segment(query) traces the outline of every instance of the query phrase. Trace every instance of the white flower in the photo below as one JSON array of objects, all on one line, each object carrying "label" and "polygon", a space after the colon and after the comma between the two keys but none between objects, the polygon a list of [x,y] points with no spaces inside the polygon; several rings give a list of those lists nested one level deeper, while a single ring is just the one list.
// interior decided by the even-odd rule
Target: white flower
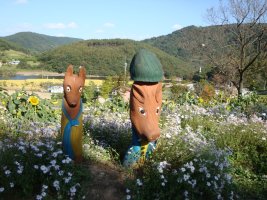
[{"label": "white flower", "polygon": [[61,169],[58,173],[59,176],[62,176],[64,173],[63,169],[62,171]]},{"label": "white flower", "polygon": [[210,187],[211,185],[211,183],[209,182],[207,182],[207,186]]},{"label": "white flower", "polygon": [[192,183],[192,188],[194,188],[197,182],[196,179],[193,179],[191,183]]},{"label": "white flower", "polygon": [[64,182],[67,183],[71,180],[71,177],[66,177],[68,178],[64,178]]},{"label": "white flower", "polygon": [[70,189],[71,194],[72,193],[76,193],[77,190],[76,190],[75,186],[72,186]]},{"label": "white flower", "polygon": [[45,190],[49,187],[47,185],[42,185],[42,190]]},{"label": "white flower", "polygon": [[18,149],[22,151],[25,151],[25,147],[21,146],[20,145]]},{"label": "white flower", "polygon": [[142,186],[143,184],[140,179],[137,179],[136,181],[138,186]]},{"label": "white flower", "polygon": [[10,182],[10,187],[13,188],[14,187],[14,183],[12,182]]},{"label": "white flower", "polygon": [[0,193],[4,191],[5,190],[4,187],[0,187]]},{"label": "white flower", "polygon": [[67,158],[62,160],[62,163],[67,164],[71,162],[73,160],[71,158],[67,157]]},{"label": "white flower", "polygon": [[128,200],[132,199],[131,198],[131,195],[127,195],[126,198]]},{"label": "white flower", "polygon": [[130,191],[127,187],[126,192],[126,193],[130,193]]},{"label": "white flower", "polygon": [[158,168],[159,173],[163,173],[163,169],[162,168]]},{"label": "white flower", "polygon": [[193,173],[195,171],[195,167],[192,165],[190,168],[191,172]]},{"label": "white flower", "polygon": [[8,177],[11,173],[11,171],[10,170],[6,170],[5,173]]},{"label": "white flower", "polygon": [[171,137],[171,136],[168,132],[166,135],[166,138],[170,139]]},{"label": "white flower", "polygon": [[185,182],[186,181],[190,178],[190,175],[188,174],[184,174],[183,178]]},{"label": "white flower", "polygon": [[60,189],[59,182],[60,181],[56,180],[53,182],[53,185],[57,191]]},{"label": "white flower", "polygon": [[32,144],[30,145],[33,150],[37,152],[39,151],[39,148]]},{"label": "white flower", "polygon": [[24,167],[22,166],[18,166],[18,168],[17,173],[20,174],[23,172]]},{"label": "white flower", "polygon": [[56,162],[56,160],[53,160],[49,162],[52,164],[50,165],[55,166]]},{"label": "white flower", "polygon": [[16,161],[13,163],[19,166],[20,164],[20,163]]},{"label": "white flower", "polygon": [[53,152],[52,156],[55,158],[57,157],[58,153],[57,152]]},{"label": "white flower", "polygon": [[49,168],[44,165],[43,164],[40,168],[43,172],[45,175],[49,170]]},{"label": "white flower", "polygon": [[60,166],[59,165],[55,165],[54,168],[55,170],[59,170]]},{"label": "white flower", "polygon": [[157,167],[157,168],[159,172],[159,173],[163,173],[163,169],[164,169],[171,164],[167,163],[167,161],[163,161],[159,163]]},{"label": "white flower", "polygon": [[77,191],[75,187],[76,186],[72,186],[70,189],[71,196],[75,196],[76,191]]},{"label": "white flower", "polygon": [[36,200],[41,200],[43,198],[42,195],[37,195],[36,198]]},{"label": "white flower", "polygon": [[39,154],[34,154],[38,157],[42,157],[42,153],[37,153]]},{"label": "white flower", "polygon": [[73,173],[68,172],[68,176],[70,176],[71,178],[72,174]]},{"label": "white flower", "polygon": [[187,197],[188,195],[188,191],[186,189],[184,192],[184,196]]},{"label": "white flower", "polygon": [[228,183],[231,183],[232,177],[230,174],[226,174],[225,177]]},{"label": "white flower", "polygon": [[38,165],[34,165],[35,170],[36,169],[39,169],[39,166]]},{"label": "white flower", "polygon": [[165,182],[162,182],[161,185],[164,186],[165,186]]},{"label": "white flower", "polygon": [[41,194],[44,198],[46,196],[46,192],[42,192]]}]

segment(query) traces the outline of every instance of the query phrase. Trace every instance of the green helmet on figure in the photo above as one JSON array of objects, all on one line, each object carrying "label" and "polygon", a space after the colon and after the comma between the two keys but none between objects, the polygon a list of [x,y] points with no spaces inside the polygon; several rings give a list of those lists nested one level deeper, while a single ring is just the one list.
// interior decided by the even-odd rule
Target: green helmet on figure
[{"label": "green helmet on figure", "polygon": [[130,71],[131,79],[135,81],[144,82],[158,82],[162,81],[163,77],[163,70],[160,61],[155,54],[146,49],[140,49],[134,56],[131,62],[130,67]]}]

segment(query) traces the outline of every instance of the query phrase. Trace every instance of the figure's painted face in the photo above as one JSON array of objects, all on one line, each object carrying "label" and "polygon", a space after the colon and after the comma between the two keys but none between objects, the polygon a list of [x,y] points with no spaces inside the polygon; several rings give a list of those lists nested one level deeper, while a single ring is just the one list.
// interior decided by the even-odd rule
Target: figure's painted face
[{"label": "figure's painted face", "polygon": [[160,112],[162,101],[162,84],[157,82],[156,83],[138,82],[133,83],[130,98],[130,115],[131,121],[133,125],[137,132],[137,134],[143,138],[146,138],[149,142],[158,139],[160,135],[160,131],[158,123],[159,122]]},{"label": "figure's painted face", "polygon": [[85,69],[84,67],[80,67],[79,74],[77,75],[73,74],[73,66],[71,65],[69,66],[68,66],[65,76],[63,84],[64,92],[64,96],[67,102],[70,107],[75,107],[78,103],[80,100],[81,94],[84,86],[86,75]]}]

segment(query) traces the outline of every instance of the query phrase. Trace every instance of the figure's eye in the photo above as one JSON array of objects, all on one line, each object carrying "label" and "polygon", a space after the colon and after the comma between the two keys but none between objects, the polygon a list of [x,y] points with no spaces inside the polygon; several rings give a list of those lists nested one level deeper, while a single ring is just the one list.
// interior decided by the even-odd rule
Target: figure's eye
[{"label": "figure's eye", "polygon": [[79,89],[80,94],[81,93],[83,88],[81,86]]},{"label": "figure's eye", "polygon": [[139,112],[143,115],[145,116],[146,114],[145,110],[143,109],[145,108],[139,107]]},{"label": "figure's eye", "polygon": [[70,92],[71,90],[70,86],[67,86],[66,89],[67,92]]},{"label": "figure's eye", "polygon": [[157,116],[158,115],[160,111],[160,107],[157,107],[156,112]]}]

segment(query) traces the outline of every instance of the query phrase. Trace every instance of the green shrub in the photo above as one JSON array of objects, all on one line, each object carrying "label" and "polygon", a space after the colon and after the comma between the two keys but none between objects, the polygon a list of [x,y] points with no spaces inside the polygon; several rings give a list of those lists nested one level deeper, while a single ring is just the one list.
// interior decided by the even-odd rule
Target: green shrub
[{"label": "green shrub", "polygon": [[[216,140],[217,145],[221,147],[228,147],[232,149],[231,162],[233,166],[233,174],[235,178],[235,184],[239,185],[242,191],[244,197],[252,196],[258,196],[260,200],[263,197],[267,195],[267,185],[265,181],[265,175],[267,172],[267,152],[266,133],[263,132],[264,128],[258,125],[252,125],[247,125],[227,126],[222,129]],[[265,182],[262,186],[261,184]]]},{"label": "green shrub", "polygon": [[102,84],[102,85],[100,89],[100,95],[104,98],[108,98],[111,92],[115,86],[115,81],[114,83],[113,78],[109,76],[109,77],[106,78]]},{"label": "green shrub", "polygon": [[24,91],[18,91],[13,94],[9,96],[4,100],[6,103],[6,108],[7,110],[11,115],[14,119],[20,120],[22,119],[37,122],[55,122],[57,118],[55,111],[52,108],[53,105],[48,100],[42,99],[35,94],[31,94],[31,95],[28,94]]},{"label": "green shrub", "polygon": [[184,85],[180,85],[173,83],[173,84],[170,90],[171,90],[171,93],[170,100],[176,100],[182,96],[183,94],[188,92],[188,88]]},{"label": "green shrub", "polygon": [[93,81],[90,81],[88,86],[85,86],[82,94],[82,99],[84,103],[90,102],[98,97],[98,91],[97,87]]}]

